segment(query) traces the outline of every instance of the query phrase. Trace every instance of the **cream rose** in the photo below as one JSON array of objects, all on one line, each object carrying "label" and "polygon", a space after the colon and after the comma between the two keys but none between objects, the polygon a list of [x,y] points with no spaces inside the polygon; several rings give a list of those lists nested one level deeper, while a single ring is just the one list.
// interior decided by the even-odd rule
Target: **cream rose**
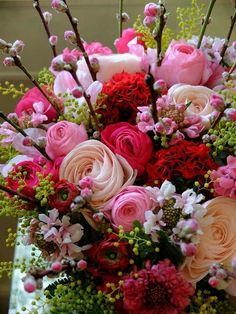
[{"label": "cream rose", "polygon": [[101,211],[108,201],[119,192],[122,188],[132,184],[135,180],[137,174],[123,157],[117,156],[105,145],[99,141],[95,140],[89,140],[82,143],[77,146],[66,156],[61,165],[60,170],[60,179],[65,179],[74,184],[78,184],[81,179],[87,176],[93,177],[93,194],[90,202],[91,206]]},{"label": "cream rose", "polygon": [[181,84],[176,84],[169,89],[168,94],[173,100],[175,104],[179,104],[191,101],[191,105],[187,109],[185,112],[188,116],[189,115],[195,114],[201,117],[205,128],[210,128],[210,117],[215,110],[210,103],[212,95],[217,93],[206,87],[202,86],[196,86]]},{"label": "cream rose", "polygon": [[224,197],[218,197],[206,203],[207,212],[203,220],[199,222],[202,225],[204,220],[209,222],[201,226],[203,234],[200,237],[200,241],[197,245],[197,251],[195,255],[191,257],[187,257],[182,269],[182,274],[187,281],[194,282],[198,282],[207,275],[210,265],[216,262],[220,263],[224,263],[224,265],[229,267],[232,259],[236,254],[236,200]]}]

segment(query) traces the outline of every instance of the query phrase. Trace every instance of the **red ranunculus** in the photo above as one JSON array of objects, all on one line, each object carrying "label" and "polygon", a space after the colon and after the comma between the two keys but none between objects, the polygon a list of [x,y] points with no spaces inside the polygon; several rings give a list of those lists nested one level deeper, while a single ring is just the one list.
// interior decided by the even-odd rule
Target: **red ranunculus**
[{"label": "red ranunculus", "polygon": [[34,87],[35,88],[30,89],[21,99],[17,105],[15,111],[19,118],[25,115],[32,115],[33,112],[35,112],[33,104],[36,103],[42,102],[44,106],[44,110],[43,110],[42,114],[47,116],[48,120],[47,119],[46,123],[49,123],[55,120],[58,116],[57,112],[49,102],[43,95],[39,90],[38,88]]},{"label": "red ranunculus", "polygon": [[146,133],[142,133],[137,127],[125,122],[119,122],[121,123],[113,124],[108,126],[102,131],[101,136],[102,142],[112,150],[115,154],[120,155],[126,159],[132,167],[134,169],[138,170],[138,175],[142,175],[145,170],[145,167],[152,155],[153,148],[152,141]]},{"label": "red ranunculus", "polygon": [[56,208],[61,213],[69,210],[70,205],[74,199],[79,193],[77,186],[63,179],[56,183],[54,187],[55,193],[49,197],[49,204],[52,208]]},{"label": "red ranunculus", "polygon": [[96,112],[101,115],[101,121],[106,125],[123,121],[124,122],[128,122],[132,124],[136,124],[137,107],[144,106],[148,106],[151,101],[151,97],[149,89],[145,82],[145,73],[140,73],[130,74],[126,72],[114,74],[110,81],[104,83],[103,88],[101,93],[101,97],[97,103]]}]

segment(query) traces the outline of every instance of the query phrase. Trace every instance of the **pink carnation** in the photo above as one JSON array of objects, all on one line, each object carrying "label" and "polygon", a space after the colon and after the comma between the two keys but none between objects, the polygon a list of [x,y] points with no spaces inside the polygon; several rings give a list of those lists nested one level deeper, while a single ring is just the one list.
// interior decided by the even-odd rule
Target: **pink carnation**
[{"label": "pink carnation", "polygon": [[227,165],[225,166],[220,167],[212,172],[211,178],[213,182],[215,193],[217,195],[229,197],[235,199],[236,199],[236,157],[231,156],[227,156]]}]

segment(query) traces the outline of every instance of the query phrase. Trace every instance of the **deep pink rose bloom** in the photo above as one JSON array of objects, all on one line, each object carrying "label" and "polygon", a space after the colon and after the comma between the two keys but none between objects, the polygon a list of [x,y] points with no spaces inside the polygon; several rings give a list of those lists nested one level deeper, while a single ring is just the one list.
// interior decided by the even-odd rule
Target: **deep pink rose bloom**
[{"label": "deep pink rose bloom", "polygon": [[50,127],[47,133],[46,151],[50,158],[54,160],[59,157],[65,156],[76,146],[84,141],[88,140],[88,136],[85,128],[83,124],[79,125],[71,122],[66,121],[62,121],[57,123]]},{"label": "deep pink rose bloom", "polygon": [[56,111],[48,101],[36,87],[35,87],[26,92],[26,93],[19,102],[16,106],[16,107],[15,111],[19,118],[20,117],[24,115],[32,115],[35,111],[33,104],[36,103],[42,102],[44,106],[44,110],[43,110],[42,114],[46,115],[48,119],[45,123],[50,123],[58,117],[58,115]]},{"label": "deep pink rose bloom", "polygon": [[172,41],[165,54],[165,56],[160,67],[159,67],[157,71],[158,77],[166,82],[169,88],[175,84],[182,83],[193,85],[203,85],[209,78],[212,72],[210,68],[209,62],[202,51],[198,49],[183,41]]},{"label": "deep pink rose bloom", "polygon": [[152,155],[153,147],[151,140],[147,134],[141,132],[137,127],[125,122],[119,122],[121,123],[112,124],[106,127],[101,133],[101,139],[103,143],[111,149],[114,153],[123,157],[126,159],[133,169],[138,169],[138,175],[142,175],[145,170],[145,167]]},{"label": "deep pink rose bloom", "polygon": [[145,221],[145,213],[146,211],[154,209],[156,205],[153,195],[143,187],[139,186],[128,186],[119,193],[111,202],[107,207],[110,211],[109,215],[111,220],[115,227],[119,227],[119,224],[123,226],[125,231],[130,231],[133,226],[133,222],[136,220],[143,224]]},{"label": "deep pink rose bloom", "polygon": [[131,28],[126,28],[128,29],[123,30],[122,35],[123,36],[115,40],[114,44],[116,48],[118,53],[125,53],[129,52],[129,50],[128,43],[136,37],[139,37],[138,42],[138,44],[140,44],[144,46],[144,42],[140,39],[143,35],[141,33],[137,33],[135,29]]}]

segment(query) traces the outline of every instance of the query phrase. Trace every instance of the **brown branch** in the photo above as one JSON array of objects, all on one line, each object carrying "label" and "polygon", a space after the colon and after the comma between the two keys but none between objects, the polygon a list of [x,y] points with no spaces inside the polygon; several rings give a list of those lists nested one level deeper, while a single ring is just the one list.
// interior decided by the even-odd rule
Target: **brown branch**
[{"label": "brown branch", "polygon": [[231,36],[236,22],[236,11],[235,9],[233,17],[232,15],[231,18],[231,22],[229,30],[224,44],[221,52],[221,59],[222,57],[221,63],[223,59],[223,58],[228,47]]},{"label": "brown branch", "polygon": [[157,35],[153,38],[156,40],[157,44],[157,65],[160,66],[162,61],[162,54],[161,56],[162,50],[162,36],[164,28],[166,24],[166,16],[165,18],[166,11],[165,6],[162,4],[161,3],[162,12],[160,16],[159,29],[158,27]]},{"label": "brown branch", "polygon": [[[39,1],[40,0],[33,0],[34,3],[33,4],[34,7],[37,11],[40,17],[42,22],[48,38],[48,41],[51,36],[51,34],[47,23],[44,18],[43,13],[40,6]],[[56,47],[54,45],[50,45],[51,48],[53,53],[53,56],[56,57],[57,55]]]},{"label": "brown branch", "polygon": [[217,118],[216,118],[211,126],[212,129],[214,129],[217,125],[221,119],[226,109],[229,108],[230,104],[229,102],[228,105],[227,103],[223,111],[221,111]]}]

